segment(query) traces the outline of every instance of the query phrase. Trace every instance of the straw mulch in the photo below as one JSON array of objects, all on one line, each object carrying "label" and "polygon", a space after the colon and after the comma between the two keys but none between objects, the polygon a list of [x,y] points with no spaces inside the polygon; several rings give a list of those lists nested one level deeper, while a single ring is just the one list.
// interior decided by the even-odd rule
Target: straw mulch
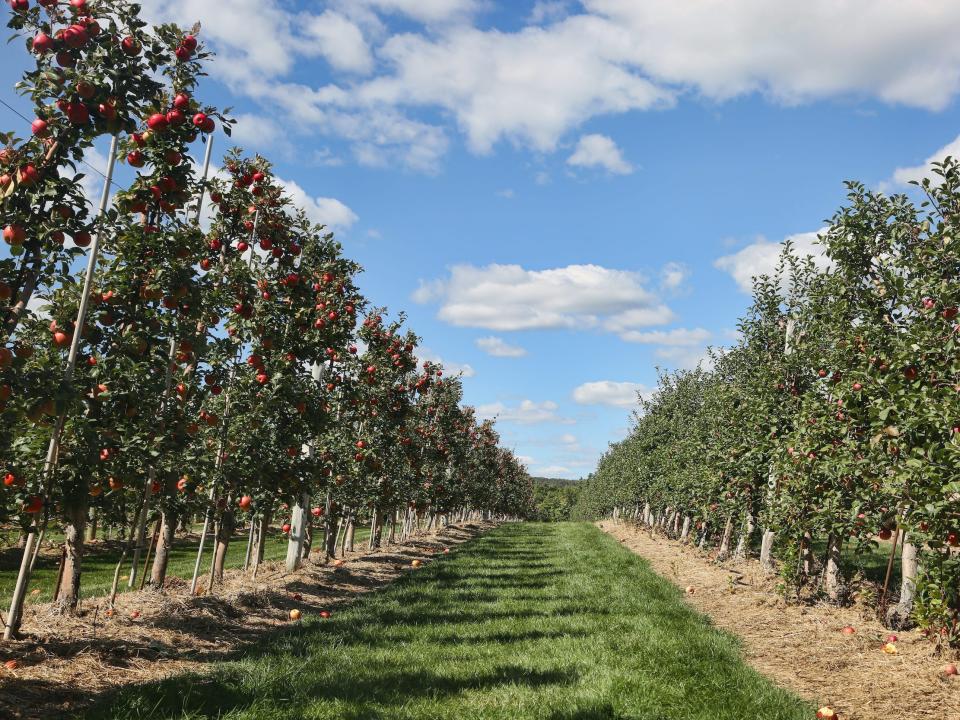
[{"label": "straw mulch", "polygon": [[[183,672],[199,670],[289,623],[290,609],[298,608],[305,616],[343,604],[360,594],[383,587],[410,570],[413,559],[427,561],[442,549],[467,541],[491,525],[483,523],[466,523],[376,550],[348,553],[342,567],[322,563],[321,549],[297,572],[287,573],[282,563],[261,564],[256,581],[240,570],[227,572],[215,595],[189,596],[189,582],[171,577],[162,592],[149,589],[118,595],[114,611],[108,614],[106,598],[84,600],[78,617],[59,616],[49,604],[27,606],[23,627],[24,639],[0,649],[0,718],[29,719],[71,717],[102,694],[123,685],[152,681]],[[20,666],[10,671],[2,663],[15,659]]]},{"label": "straw mulch", "polygon": [[[845,720],[960,720],[960,678],[944,676],[943,667],[955,658],[938,655],[935,646],[917,631],[897,632],[896,655],[885,654],[881,649],[890,633],[877,620],[874,613],[863,604],[843,607],[821,604],[787,604],[775,591],[775,580],[768,577],[754,560],[719,563],[710,555],[695,548],[633,527],[603,522],[600,527],[649,562],[654,571],[682,588],[694,590],[685,597],[692,606],[710,617],[715,625],[736,635],[741,641],[745,659],[758,671],[818,706],[829,705]],[[849,624],[857,631],[852,637],[839,632]]]}]

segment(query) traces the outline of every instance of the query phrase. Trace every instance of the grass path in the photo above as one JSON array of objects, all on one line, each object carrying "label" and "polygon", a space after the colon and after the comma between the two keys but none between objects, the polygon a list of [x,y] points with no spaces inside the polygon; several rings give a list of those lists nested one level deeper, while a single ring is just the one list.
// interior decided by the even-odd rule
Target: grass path
[{"label": "grass path", "polygon": [[814,710],[744,665],[735,641],[686,606],[678,590],[650,570],[644,561],[589,524],[511,524],[486,534],[380,592],[365,596],[329,620],[311,619],[275,637],[254,652],[214,668],[208,677],[176,677],[153,685],[128,688],[90,713],[89,718],[218,718],[225,720],[493,718],[568,720],[631,718],[650,720],[810,719]]}]

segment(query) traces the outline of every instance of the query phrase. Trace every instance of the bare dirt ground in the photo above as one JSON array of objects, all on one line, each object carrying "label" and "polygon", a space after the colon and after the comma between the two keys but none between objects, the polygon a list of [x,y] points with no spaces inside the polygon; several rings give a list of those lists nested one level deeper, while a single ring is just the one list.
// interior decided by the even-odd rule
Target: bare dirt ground
[{"label": "bare dirt ground", "polygon": [[[57,616],[50,605],[28,606],[23,627],[24,639],[0,649],[0,718],[28,719],[70,717],[104,693],[123,685],[145,682],[188,671],[198,671],[290,623],[289,610],[300,609],[305,618],[322,610],[332,610],[366,592],[382,588],[410,570],[413,559],[425,563],[445,549],[469,540],[493,525],[479,522],[445,527],[435,534],[417,536],[408,541],[371,551],[348,553],[341,567],[309,560],[296,572],[288,573],[280,562],[260,566],[256,582],[239,570],[227,572],[223,586],[213,595],[190,596],[188,583],[173,578],[162,592],[146,590],[118,595],[113,613],[107,617],[107,598],[85,600],[79,617]],[[1,663],[15,659],[20,667],[8,670]]]},{"label": "bare dirt ground", "polygon": [[[605,521],[597,525],[649,562],[654,571],[684,589],[693,588],[685,597],[694,608],[710,617],[715,625],[741,638],[746,660],[757,670],[818,706],[829,705],[845,720],[960,720],[960,678],[944,676],[943,668],[952,658],[937,655],[934,646],[917,631],[897,632],[896,655],[885,654],[881,649],[890,633],[873,616],[868,608],[821,605],[789,605],[775,592],[774,583],[754,560],[718,563],[713,557],[690,546],[628,526]],[[857,631],[852,637],[839,632],[849,624]]]}]

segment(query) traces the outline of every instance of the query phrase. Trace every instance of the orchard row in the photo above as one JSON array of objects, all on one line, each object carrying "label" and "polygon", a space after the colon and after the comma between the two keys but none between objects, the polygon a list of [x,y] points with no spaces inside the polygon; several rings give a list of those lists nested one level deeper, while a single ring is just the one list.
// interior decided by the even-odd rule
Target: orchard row
[{"label": "orchard row", "polygon": [[[947,158],[919,188],[926,199],[918,205],[905,196],[886,197],[850,182],[848,205],[839,211],[819,239],[828,262],[824,270],[786,248],[775,273],[755,278],[752,306],[739,323],[740,339],[732,349],[714,354],[711,368],[662,375],[653,397],[643,401],[630,437],[611,447],[581,495],[581,513],[627,513],[702,547],[715,543],[719,555],[745,554],[758,544],[764,565],[777,564],[789,590],[807,589],[841,602],[851,594],[851,570],[857,555],[876,551],[879,540],[902,544],[899,602],[895,587],[880,589],[881,608],[891,627],[915,622],[942,641],[960,641],[960,354],[958,350],[960,281],[960,164]],[[894,557],[888,542],[880,546]]]},{"label": "orchard row", "polygon": [[[523,516],[530,510],[532,491],[527,473],[512,454],[500,448],[495,428],[461,405],[462,385],[434,363],[417,363],[418,336],[363,297],[354,282],[360,266],[344,257],[341,246],[294,205],[265,159],[230,151],[217,178],[207,178],[211,144],[219,130],[229,134],[231,120],[198,98],[198,83],[209,56],[196,35],[171,25],[148,27],[139,17],[139,6],[122,0],[73,0],[66,2],[13,0],[10,27],[23,37],[37,64],[19,85],[36,112],[21,140],[16,133],[0,137],[0,189],[3,235],[10,253],[0,260],[3,330],[0,339],[0,521],[22,528],[25,560],[8,622],[8,636],[17,629],[38,535],[49,525],[63,527],[66,548],[57,601],[66,612],[76,607],[80,589],[85,528],[92,515],[102,524],[127,525],[136,567],[149,515],[160,513],[160,532],[150,582],[162,588],[175,530],[187,517],[204,516],[217,535],[209,583],[219,580],[239,512],[257,530],[260,546],[272,519],[291,525],[291,564],[297,564],[310,523],[321,517],[331,554],[339,526],[370,520],[377,543],[387,517],[411,526],[423,516]],[[100,214],[85,196],[78,164],[104,135],[112,138],[111,154],[138,171],[130,185],[115,192],[110,171]],[[202,143],[207,162],[195,163],[190,152]]]}]

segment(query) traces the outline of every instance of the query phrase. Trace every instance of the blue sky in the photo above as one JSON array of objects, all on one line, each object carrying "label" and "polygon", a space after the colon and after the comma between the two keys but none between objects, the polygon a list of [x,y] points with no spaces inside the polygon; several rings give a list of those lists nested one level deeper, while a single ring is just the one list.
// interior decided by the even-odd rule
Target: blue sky
[{"label": "blue sky", "polygon": [[[203,24],[202,38],[218,53],[203,99],[235,110],[238,143],[266,155],[314,217],[333,226],[349,254],[366,266],[360,284],[371,300],[405,312],[431,357],[464,371],[467,400],[485,415],[498,416],[501,434],[536,474],[578,478],[589,473],[608,442],[624,436],[636,394],[655,385],[657,368],[691,367],[709,345],[729,345],[751,275],[771,266],[779,241],[795,235],[800,247],[814,251],[813,236],[844,199],[843,180],[856,178],[871,187],[899,193],[931,158],[960,152],[960,49],[951,30],[960,27],[960,4],[943,0],[918,2],[819,0],[770,4],[762,0],[523,2],[468,0],[223,0],[146,0],[144,8],[152,19]],[[0,48],[0,75],[6,101],[27,58],[17,44]],[[0,108],[0,128],[18,127],[19,119]]]}]

